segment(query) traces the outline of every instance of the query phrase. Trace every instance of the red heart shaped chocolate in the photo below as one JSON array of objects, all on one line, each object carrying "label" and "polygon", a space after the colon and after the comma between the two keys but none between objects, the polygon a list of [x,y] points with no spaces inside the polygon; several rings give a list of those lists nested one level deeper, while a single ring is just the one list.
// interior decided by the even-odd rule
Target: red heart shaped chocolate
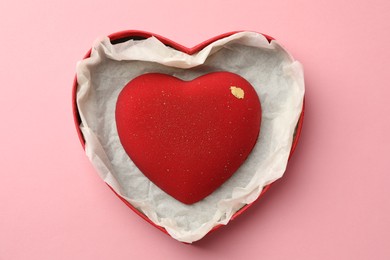
[{"label": "red heart shaped chocolate", "polygon": [[116,106],[116,121],[118,134],[125,151],[140,170],[155,184],[171,196],[180,201],[187,204],[198,202],[210,194],[228,179],[240,166],[245,160],[254,146],[259,134],[261,119],[261,108],[259,98],[250,83],[240,76],[229,72],[214,72],[202,76],[190,81],[184,81],[169,75],[154,73],[144,74],[130,81],[123,89],[118,98]]}]

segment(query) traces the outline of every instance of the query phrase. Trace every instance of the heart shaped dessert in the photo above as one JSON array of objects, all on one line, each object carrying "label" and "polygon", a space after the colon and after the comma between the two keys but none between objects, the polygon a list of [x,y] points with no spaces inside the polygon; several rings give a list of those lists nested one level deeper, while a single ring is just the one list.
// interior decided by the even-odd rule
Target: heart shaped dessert
[{"label": "heart shaped dessert", "polygon": [[261,112],[260,103],[256,92],[248,81],[237,75],[229,72],[214,72],[197,78],[191,81],[183,81],[174,77],[163,74],[152,73],[139,76],[128,83],[120,93],[116,107],[116,122],[119,136],[124,149],[138,168],[156,185],[179,201],[188,204],[197,202],[210,194],[230,177],[237,170],[247,157],[255,144],[260,130]]},{"label": "heart shaped dessert", "polygon": [[286,50],[270,37],[254,32],[238,32],[223,34],[191,48],[187,48],[161,36],[139,31],[125,31],[97,41],[92,49],[77,66],[77,77],[74,84],[73,101],[74,116],[79,136],[88,157],[100,176],[125,204],[150,223],[179,241],[191,243],[224,225],[246,210],[269,188],[272,183],[283,176],[287,163],[297,144],[303,120],[304,81],[302,67]]}]

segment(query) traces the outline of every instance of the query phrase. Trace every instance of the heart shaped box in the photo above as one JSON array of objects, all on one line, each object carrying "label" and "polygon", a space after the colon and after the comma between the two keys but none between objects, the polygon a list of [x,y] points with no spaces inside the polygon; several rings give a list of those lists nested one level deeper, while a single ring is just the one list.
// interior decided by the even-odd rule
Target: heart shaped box
[{"label": "heart shaped box", "polygon": [[[192,48],[188,48],[161,36],[147,32],[134,30],[124,31],[112,34],[108,37],[112,45],[120,44],[129,41],[141,41],[152,37],[157,39],[166,46],[186,54],[191,55],[199,52],[211,44],[217,41],[233,35],[240,32],[232,32],[223,34],[210,39]],[[72,95],[74,120],[80,141],[84,149],[86,145],[84,135],[80,127],[82,123],[82,120],[80,116],[77,100],[78,88],[79,84],[76,76],[73,85],[73,91]],[[141,217],[148,222],[165,233],[172,236],[172,234],[165,228],[155,223],[151,219],[138,209],[122,196],[112,187],[107,183],[113,192],[131,209]],[[294,132],[289,157],[288,155],[288,160],[290,159],[297,145],[301,132],[304,115],[304,100],[303,98],[301,110]],[[270,187],[272,183],[269,183],[262,188],[261,192],[255,200],[241,207],[234,212],[229,220],[233,220],[244,212],[256,202]],[[210,233],[218,229],[226,223],[222,224],[217,224],[214,226],[204,234],[194,239],[182,239],[175,237],[174,238],[180,241],[190,243],[200,239],[205,235]],[[271,36],[263,35],[270,43],[274,40]],[[91,55],[91,49],[84,57],[83,59],[88,59]]]}]

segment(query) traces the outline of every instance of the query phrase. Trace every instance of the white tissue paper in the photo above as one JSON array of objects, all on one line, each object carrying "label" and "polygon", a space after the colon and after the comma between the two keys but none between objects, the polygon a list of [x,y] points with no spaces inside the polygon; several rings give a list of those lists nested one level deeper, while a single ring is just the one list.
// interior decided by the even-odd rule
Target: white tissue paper
[{"label": "white tissue paper", "polygon": [[[264,187],[281,177],[285,170],[290,152],[294,133],[302,108],[304,92],[303,66],[274,40],[269,43],[263,35],[252,32],[240,32],[213,42],[199,52],[189,55],[167,46],[154,37],[143,40],[131,40],[113,45],[107,37],[95,43],[90,57],[79,62],[77,66],[77,78],[78,84],[76,100],[81,120],[80,127],[85,140],[85,147],[87,155],[103,180],[118,194],[144,214],[157,225],[164,227],[172,237],[180,241],[190,243],[201,239],[216,225],[228,223],[234,213],[244,206],[256,200]],[[260,134],[256,144],[248,158],[235,174],[218,189],[203,200],[191,205],[181,203],[162,191],[140,172],[123,149],[117,133],[115,119],[115,108],[118,95],[122,89],[130,80],[144,73],[155,72],[168,74],[184,80],[189,80],[214,71],[229,71],[244,77],[256,90],[260,98],[262,109],[262,118]]]}]

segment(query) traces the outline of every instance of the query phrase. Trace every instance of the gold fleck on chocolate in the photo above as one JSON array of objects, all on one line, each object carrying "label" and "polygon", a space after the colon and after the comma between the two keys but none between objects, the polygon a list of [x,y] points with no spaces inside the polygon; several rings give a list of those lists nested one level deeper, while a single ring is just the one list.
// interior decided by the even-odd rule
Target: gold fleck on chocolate
[{"label": "gold fleck on chocolate", "polygon": [[233,95],[237,98],[239,99],[243,99],[244,97],[244,90],[240,88],[235,86],[231,86],[230,88],[232,95]]}]

